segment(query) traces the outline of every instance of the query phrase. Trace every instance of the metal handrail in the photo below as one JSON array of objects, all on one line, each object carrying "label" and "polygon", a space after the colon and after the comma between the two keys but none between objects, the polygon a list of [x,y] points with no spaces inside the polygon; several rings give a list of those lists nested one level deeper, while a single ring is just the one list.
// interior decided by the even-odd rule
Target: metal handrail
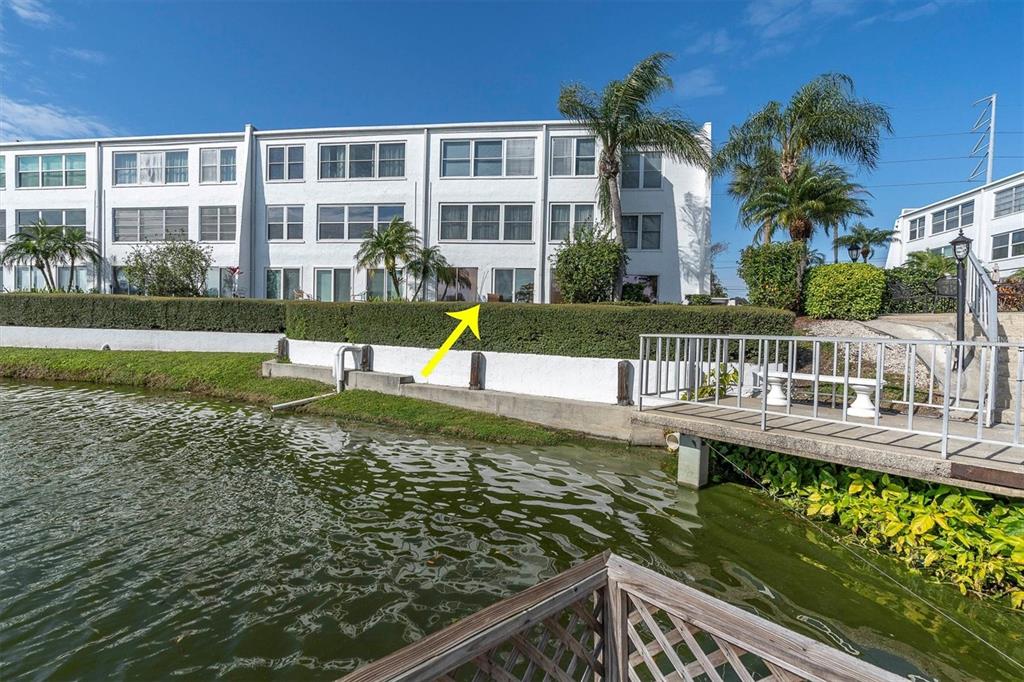
[{"label": "metal handrail", "polygon": [[345,345],[343,344],[336,349],[334,360],[334,373],[337,393],[343,392],[345,385],[345,371],[344,356],[346,352],[352,352],[354,365],[358,366],[364,346]]},{"label": "metal handrail", "polygon": [[967,305],[989,342],[998,342],[998,291],[989,275],[973,252],[969,252],[967,262],[966,295]]}]

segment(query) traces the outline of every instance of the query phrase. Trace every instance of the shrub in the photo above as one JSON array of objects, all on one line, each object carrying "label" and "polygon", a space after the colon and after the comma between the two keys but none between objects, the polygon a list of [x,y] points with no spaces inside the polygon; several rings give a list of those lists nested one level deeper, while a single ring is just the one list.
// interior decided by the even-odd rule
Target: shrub
[{"label": "shrub", "polygon": [[884,270],[866,263],[842,263],[813,267],[808,274],[804,296],[804,305],[808,315],[818,319],[867,320],[876,318],[881,312],[886,286]]},{"label": "shrub", "polygon": [[168,298],[114,295],[10,293],[0,295],[0,325],[44,327],[145,329],[204,331],[281,333],[285,330],[286,310],[284,302],[254,299],[184,298]]},{"label": "shrub", "polygon": [[996,285],[998,297],[998,307],[1000,312],[1019,312],[1024,311],[1024,277],[1019,273],[1015,273]]},{"label": "shrub", "polygon": [[908,265],[885,270],[886,284],[886,292],[883,304],[883,313],[937,313],[954,312],[956,307],[955,299],[948,297],[940,297],[935,292],[935,273]]},{"label": "shrub", "polygon": [[577,229],[575,237],[570,238],[558,252],[550,258],[553,263],[553,277],[565,301],[572,303],[589,303],[610,300],[620,271],[627,261],[624,246],[617,243],[609,235],[588,229]]},{"label": "shrub", "polygon": [[686,296],[686,300],[689,305],[699,305],[703,306],[712,304],[712,296],[705,294],[690,294]]},{"label": "shrub", "polygon": [[206,295],[206,275],[212,263],[212,252],[210,248],[200,246],[194,242],[189,241],[171,242],[135,246],[124,262],[124,275],[132,288],[153,296],[201,297]]},{"label": "shrub", "polygon": [[747,247],[741,253],[738,274],[748,286],[748,298],[753,305],[778,308],[795,311],[799,310],[801,293],[799,284],[801,264],[806,257],[806,245],[801,242],[779,242]]},{"label": "shrub", "polygon": [[[793,315],[785,311],[752,307],[599,304],[579,305],[484,304],[481,308],[480,327],[482,340],[465,333],[454,347],[463,350],[478,350],[587,357],[632,358],[638,354],[640,333],[677,333],[787,335],[793,332]],[[465,309],[466,303],[383,302],[325,303],[289,302],[287,324],[289,338],[308,340],[419,347],[439,347],[458,323],[443,312]]]}]

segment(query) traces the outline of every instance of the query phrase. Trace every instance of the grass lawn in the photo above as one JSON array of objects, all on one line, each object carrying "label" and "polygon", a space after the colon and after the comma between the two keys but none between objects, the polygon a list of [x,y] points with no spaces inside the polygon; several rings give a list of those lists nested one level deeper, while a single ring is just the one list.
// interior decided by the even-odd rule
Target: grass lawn
[{"label": "grass lawn", "polygon": [[[27,380],[62,381],[127,386],[188,393],[262,405],[274,404],[330,392],[330,387],[314,381],[282,378],[266,379],[261,377],[260,364],[269,357],[265,354],[0,348],[0,377]],[[408,428],[422,432],[490,442],[535,445],[585,444],[592,441],[576,434],[550,429],[525,422],[402,396],[390,396],[369,391],[351,390],[301,407],[297,411],[345,420]],[[602,442],[603,447],[627,448],[627,446]]]}]

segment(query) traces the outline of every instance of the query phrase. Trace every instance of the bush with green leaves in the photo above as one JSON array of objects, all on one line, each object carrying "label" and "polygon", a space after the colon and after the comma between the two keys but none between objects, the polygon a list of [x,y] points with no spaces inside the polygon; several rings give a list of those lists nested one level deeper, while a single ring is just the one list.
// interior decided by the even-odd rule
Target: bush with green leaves
[{"label": "bush with green leaves", "polygon": [[689,305],[699,305],[703,306],[712,304],[712,296],[705,294],[690,294],[686,296],[686,300]]},{"label": "bush with green leaves", "polygon": [[281,333],[285,330],[286,306],[285,301],[225,298],[180,298],[95,294],[8,293],[0,296],[0,325],[45,327],[134,329],[270,333]]},{"label": "bush with green leaves", "polygon": [[[847,531],[858,544],[886,553],[934,580],[955,584],[961,592],[1007,599],[1014,608],[1024,608],[1024,502],[996,498],[977,491],[820,462],[724,443],[713,443],[713,450],[723,455],[746,474],[766,487],[769,493],[806,516],[832,523]],[[748,482],[730,464],[715,457],[716,478]]]},{"label": "bush with green leaves", "polygon": [[886,284],[886,293],[883,305],[883,312],[891,314],[906,313],[940,313],[955,312],[956,303],[954,298],[937,296],[934,273],[909,265],[885,270]]},{"label": "bush with green leaves", "polygon": [[886,278],[882,269],[867,263],[842,263],[838,264],[816,266],[809,271],[804,292],[804,307],[809,316],[818,319],[862,320],[874,319],[881,313],[886,289]]},{"label": "bush with green leaves", "polygon": [[136,246],[129,254],[124,263],[123,271],[129,285],[134,289],[151,296],[188,297],[206,296],[206,275],[212,264],[212,250],[191,241],[170,241]]},{"label": "bush with green leaves", "polygon": [[801,293],[799,284],[802,265],[807,255],[807,248],[804,242],[778,242],[749,246],[741,252],[738,274],[748,286],[748,298],[753,305],[798,311],[800,307]]},{"label": "bush with green leaves", "polygon": [[[481,340],[465,333],[455,345],[455,349],[558,355],[580,357],[633,358],[639,353],[639,335],[645,333],[789,335],[793,332],[794,315],[786,311],[753,307],[689,306],[666,304],[566,304],[544,305],[495,303],[482,305],[480,315]],[[466,309],[466,303],[402,302],[371,302],[331,303],[297,301],[288,303],[288,337],[294,339],[417,347],[438,347],[443,343],[456,324],[445,312]]]},{"label": "bush with green leaves", "polygon": [[568,239],[559,251],[550,258],[553,263],[553,277],[564,300],[570,303],[590,303],[611,300],[620,270],[626,267],[627,258],[624,246],[618,243],[607,233],[598,229],[577,229],[575,235]]}]

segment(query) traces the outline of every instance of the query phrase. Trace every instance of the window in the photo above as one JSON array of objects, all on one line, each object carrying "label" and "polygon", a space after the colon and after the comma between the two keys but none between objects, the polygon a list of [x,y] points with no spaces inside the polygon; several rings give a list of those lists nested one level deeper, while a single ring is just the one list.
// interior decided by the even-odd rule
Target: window
[{"label": "window", "polygon": [[595,174],[596,145],[594,137],[553,137],[551,151],[552,157],[551,176],[587,176]]},{"label": "window", "polygon": [[909,240],[915,240],[924,237],[925,233],[925,225],[926,217],[922,216],[918,218],[912,219],[909,224]]},{"label": "window", "polygon": [[1,209],[0,210],[0,241],[6,241],[7,230],[6,225],[6,211]]},{"label": "window", "polygon": [[71,284],[71,291],[86,292],[90,290],[89,281],[90,272],[88,266],[74,266],[73,283],[72,282],[72,272],[68,266],[59,266],[57,269],[57,282],[58,288],[66,291]]},{"label": "window", "polygon": [[477,301],[478,268],[449,267],[438,275],[436,286],[436,299],[440,301]]},{"label": "window", "polygon": [[20,266],[15,268],[15,290],[21,291],[38,290],[43,290],[47,289],[46,282],[43,274],[38,268],[25,266]]},{"label": "window", "polygon": [[993,237],[992,246],[992,259],[995,260],[1024,255],[1024,230],[1019,230],[1014,232],[997,235]]},{"label": "window", "polygon": [[173,151],[141,152],[120,152],[114,154],[114,185],[155,184],[184,184],[188,182],[188,150]]},{"label": "window", "polygon": [[232,272],[232,268],[224,267],[212,267],[207,270],[206,285],[206,295],[210,297],[234,297],[236,290],[236,275]]},{"label": "window", "polygon": [[17,187],[21,188],[44,187],[68,187],[79,186],[84,187],[86,183],[85,153],[65,154],[17,156],[16,161]]},{"label": "window", "polygon": [[73,228],[86,229],[86,209],[46,209],[34,210],[17,210],[16,215],[16,231],[20,233],[24,228],[33,226],[41,220],[48,226],[63,226],[67,228]]},{"label": "window", "polygon": [[445,241],[529,241],[532,237],[532,204],[477,204],[475,205],[440,205],[440,240]]},{"label": "window", "polygon": [[183,241],[188,240],[188,207],[175,207],[173,208],[154,208],[134,209],[118,208],[113,210],[113,242]]},{"label": "window", "polygon": [[266,299],[278,299],[293,300],[301,290],[301,268],[267,268],[266,273]]},{"label": "window", "polygon": [[623,280],[623,300],[651,303],[656,303],[658,294],[658,275],[626,275]]},{"label": "window", "polygon": [[267,239],[271,241],[288,240],[303,240],[303,214],[304,210],[302,206],[267,206]]},{"label": "window", "polygon": [[594,204],[551,204],[551,212],[549,236],[549,241],[562,241],[568,238],[572,227],[573,233],[582,228],[592,228],[594,223]]},{"label": "window", "polygon": [[950,245],[945,245],[945,246],[928,249],[929,252],[942,255],[948,258],[953,258],[953,247]]},{"label": "window", "polygon": [[217,183],[236,182],[236,150],[232,148],[223,148],[221,149],[202,149],[200,153],[201,165],[200,183]]},{"label": "window", "polygon": [[200,207],[200,241],[234,241],[236,236],[236,206],[222,206],[218,207]]},{"label": "window", "polygon": [[351,301],[351,270],[347,268],[323,269],[314,269],[314,290],[316,301],[343,302]]},{"label": "window", "polygon": [[661,224],[662,216],[658,214],[646,214],[623,216],[623,241],[627,249],[656,250],[661,248]]},{"label": "window", "polygon": [[535,138],[515,138],[506,140],[442,141],[441,177],[501,177],[532,176],[534,172],[534,158]]},{"label": "window", "polygon": [[333,144],[320,146],[320,179],[340,179],[347,178],[356,179],[405,177],[405,142],[393,143]]},{"label": "window", "polygon": [[[1021,212],[1024,212],[1024,183],[995,193],[995,210],[994,217],[998,218],[1003,216]],[[0,187],[2,187],[2,181],[0,181]],[[0,166],[0,171],[2,171],[2,166]]]},{"label": "window", "polygon": [[531,268],[520,268],[510,269],[494,269],[494,278],[493,293],[497,295],[500,301],[507,302],[532,302],[534,298],[534,288],[535,270]]},{"label": "window", "polygon": [[320,205],[318,209],[318,230],[317,237],[319,241],[340,240],[361,240],[371,235],[375,227],[379,230],[387,226],[393,218],[404,219],[404,205]]},{"label": "window", "polygon": [[0,189],[4,189],[6,186],[6,176],[5,157],[0,154]]},{"label": "window", "polygon": [[973,224],[974,200],[968,202],[932,213],[932,234],[936,234],[969,226]]},{"label": "window", "polygon": [[124,267],[118,266],[112,267],[112,293],[117,294],[137,294],[141,293],[138,289],[130,285],[126,276]]},{"label": "window", "polygon": [[625,189],[660,189],[662,184],[662,152],[630,152],[623,154],[621,178],[621,186]]},{"label": "window", "polygon": [[[372,269],[367,271],[367,282],[366,297],[368,301],[373,299],[380,300],[391,300],[401,298],[399,290],[395,288],[394,284],[389,274],[383,269]],[[400,284],[402,283],[403,273],[400,268],[396,273]]]},{"label": "window", "polygon": [[304,148],[301,144],[292,146],[271,146],[267,148],[268,158],[268,170],[267,179],[273,181],[296,180],[302,180],[304,176]]}]

